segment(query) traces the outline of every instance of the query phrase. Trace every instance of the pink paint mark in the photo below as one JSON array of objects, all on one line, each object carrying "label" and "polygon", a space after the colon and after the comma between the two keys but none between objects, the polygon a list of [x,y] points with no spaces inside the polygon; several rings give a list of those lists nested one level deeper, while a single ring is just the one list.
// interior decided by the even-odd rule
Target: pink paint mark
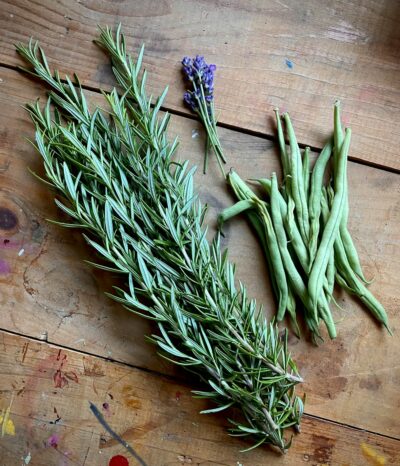
[{"label": "pink paint mark", "polygon": [[109,462],[109,466],[129,466],[129,462],[126,457],[125,457],[121,455],[116,455],[111,458]]},{"label": "pink paint mark", "polygon": [[176,401],[180,401],[181,395],[182,395],[180,391],[177,391],[175,395]]},{"label": "pink paint mark", "polygon": [[56,449],[58,446],[60,439],[58,435],[57,434],[53,434],[47,439],[47,443],[46,441],[48,447],[52,447]]},{"label": "pink paint mark", "polygon": [[0,275],[5,275],[9,274],[11,270],[9,265],[8,262],[2,259],[0,259]]},{"label": "pink paint mark", "polygon": [[342,120],[344,127],[348,127],[350,123],[350,119],[349,115],[343,112],[342,115]]},{"label": "pink paint mark", "polygon": [[54,384],[55,388],[61,388],[61,389],[68,385],[68,381],[66,377],[65,377],[63,373],[59,368],[55,373],[53,377]]},{"label": "pink paint mark", "polygon": [[22,245],[22,242],[20,241],[14,241],[7,238],[0,238],[0,249],[17,249],[15,248],[21,249]]}]

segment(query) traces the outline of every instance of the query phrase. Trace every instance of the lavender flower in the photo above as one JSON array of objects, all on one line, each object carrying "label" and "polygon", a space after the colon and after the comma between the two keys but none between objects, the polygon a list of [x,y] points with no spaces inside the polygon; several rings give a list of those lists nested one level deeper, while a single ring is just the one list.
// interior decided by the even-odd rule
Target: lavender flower
[{"label": "lavender flower", "polygon": [[213,101],[214,81],[214,74],[217,66],[213,64],[208,65],[205,61],[203,56],[197,55],[192,59],[189,57],[184,57],[182,61],[183,72],[187,80],[192,81],[193,92],[192,90],[185,92],[184,99],[185,102],[195,113],[199,107],[198,101],[204,96],[204,100],[209,104]]},{"label": "lavender flower", "polygon": [[197,55],[193,58],[185,56],[182,60],[182,70],[186,80],[190,82],[190,88],[184,94],[183,98],[185,103],[194,113],[198,114],[207,132],[207,141],[206,154],[204,166],[204,174],[206,171],[209,147],[213,148],[222,171],[221,161],[225,163],[225,161],[216,128],[216,119],[214,113],[214,77],[216,69],[216,64],[207,64],[203,56]]}]

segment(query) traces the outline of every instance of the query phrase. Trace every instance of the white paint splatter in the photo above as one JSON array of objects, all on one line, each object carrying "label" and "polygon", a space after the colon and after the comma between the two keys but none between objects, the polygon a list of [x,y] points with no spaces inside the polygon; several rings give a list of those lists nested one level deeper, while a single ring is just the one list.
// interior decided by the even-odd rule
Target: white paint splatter
[{"label": "white paint splatter", "polygon": [[25,251],[24,247],[23,249],[22,247],[18,253],[18,255],[19,257],[23,255]]},{"label": "white paint splatter", "polygon": [[24,459],[25,466],[26,464],[27,466],[30,462],[32,457],[31,458],[31,454],[29,451],[28,454]]},{"label": "white paint splatter", "polygon": [[196,129],[192,129],[192,138],[194,139],[198,137],[199,135],[198,131]]},{"label": "white paint splatter", "polygon": [[349,23],[341,19],[338,24],[330,27],[324,32],[324,36],[331,39],[342,42],[353,43],[367,43],[369,39],[366,33],[360,30],[355,28]]},{"label": "white paint splatter", "polygon": [[74,341],[75,345],[76,344],[82,343],[83,345],[87,344],[85,343],[85,339],[83,338],[81,338]]}]

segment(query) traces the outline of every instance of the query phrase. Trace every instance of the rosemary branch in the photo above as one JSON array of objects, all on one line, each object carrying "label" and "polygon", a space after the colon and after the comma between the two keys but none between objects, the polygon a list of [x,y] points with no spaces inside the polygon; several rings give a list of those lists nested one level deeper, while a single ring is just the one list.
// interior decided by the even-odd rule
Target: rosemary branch
[{"label": "rosemary branch", "polygon": [[71,217],[71,223],[56,222],[63,226],[81,228],[87,241],[101,258],[100,263],[90,263],[102,269],[121,273],[125,284],[123,288],[116,287],[112,297],[130,310],[157,323],[158,331],[149,337],[165,358],[194,372],[208,388],[194,391],[195,396],[212,400],[216,407],[202,412],[211,413],[237,406],[242,412],[239,420],[232,420],[231,435],[250,436],[256,441],[251,449],[266,442],[285,451],[291,444],[284,436],[284,428],[298,425],[303,412],[303,402],[294,393],[294,388],[301,380],[287,347],[287,333],[281,338],[274,323],[268,324],[254,300],[248,299],[245,287],[241,283],[238,290],[235,285],[235,268],[227,259],[227,250],[221,255],[219,236],[209,245],[203,223],[205,212],[193,190],[194,167],[173,160],[178,141],[169,142],[167,138],[168,114],[161,116],[159,111],[167,90],[154,103],[146,93],[146,71],[141,71],[143,46],[135,62],[126,52],[124,37],[118,27],[115,36],[109,28],[104,28],[97,43],[111,56],[115,76],[124,93],[121,97],[115,89],[103,95],[111,108],[107,113],[96,108],[91,114],[77,77],[75,86],[68,77],[63,82],[57,72],[51,73],[44,53],[37,43],[31,40],[27,46],[20,44],[16,46],[19,53],[31,66],[29,72],[52,87],[45,108],[41,109],[38,102],[26,106],[36,128],[36,147],[43,160],[46,177],[43,181],[53,186],[61,197],[54,199],[59,208]]}]

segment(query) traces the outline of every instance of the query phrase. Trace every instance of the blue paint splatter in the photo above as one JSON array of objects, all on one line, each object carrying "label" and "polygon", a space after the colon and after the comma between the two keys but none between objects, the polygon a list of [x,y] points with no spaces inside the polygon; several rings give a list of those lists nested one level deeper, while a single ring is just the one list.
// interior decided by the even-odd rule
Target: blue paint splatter
[{"label": "blue paint splatter", "polygon": [[90,409],[99,422],[113,438],[123,446],[124,446],[129,453],[136,459],[141,466],[148,466],[145,462],[128,443],[115,432],[111,428],[102,415],[96,406],[91,402],[89,402]]},{"label": "blue paint splatter", "polygon": [[287,59],[285,59],[285,62],[287,66],[289,69],[293,69],[294,64],[293,63],[291,60]]}]

